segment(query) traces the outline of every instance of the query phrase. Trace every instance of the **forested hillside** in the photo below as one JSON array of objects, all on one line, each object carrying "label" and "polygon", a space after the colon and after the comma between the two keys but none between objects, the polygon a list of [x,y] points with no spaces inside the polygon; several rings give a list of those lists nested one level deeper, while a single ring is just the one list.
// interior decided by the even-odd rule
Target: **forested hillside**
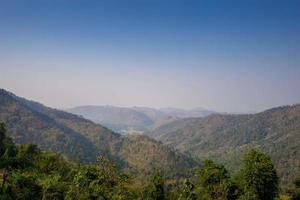
[{"label": "forested hillside", "polygon": [[275,108],[257,114],[239,115],[225,115],[217,114],[202,118],[193,118],[180,120],[161,126],[154,131],[148,134],[152,137],[161,141],[165,144],[172,146],[183,152],[189,152],[195,157],[203,159],[207,158],[223,162],[231,169],[239,167],[241,155],[249,149],[254,147],[270,154],[275,163],[283,183],[291,183],[292,178],[299,172],[300,168],[300,105],[294,105]]},{"label": "forested hillside", "polygon": [[43,150],[49,150],[67,155],[72,160],[84,162],[95,162],[96,157],[100,155],[105,156],[114,161],[120,169],[145,175],[149,174],[158,168],[171,176],[181,175],[188,171],[191,167],[195,166],[196,162],[188,156],[171,150],[160,143],[145,136],[130,136],[124,137],[100,125],[75,115],[69,113],[43,106],[42,104],[26,100],[4,90],[0,90],[0,120],[6,124],[7,129],[7,133],[18,144],[30,143],[37,144]]},{"label": "forested hillside", "polygon": [[113,162],[105,157],[101,156],[97,156],[97,163],[93,164],[77,164],[56,153],[40,151],[36,145],[29,144],[15,145],[10,138],[6,136],[6,131],[4,123],[0,123],[0,199],[7,200],[79,200],[193,200],[273,200],[279,198],[283,200],[287,199],[298,200],[300,195],[299,188],[299,178],[295,180],[295,186],[286,190],[280,190],[278,183],[278,177],[271,159],[268,155],[253,149],[246,153],[242,159],[242,167],[232,175],[222,164],[217,164],[210,160],[206,160],[203,165],[195,170],[192,179],[178,179],[174,180],[166,179],[164,175],[158,171],[152,174],[150,179],[142,184],[138,183],[129,175],[118,170]]}]

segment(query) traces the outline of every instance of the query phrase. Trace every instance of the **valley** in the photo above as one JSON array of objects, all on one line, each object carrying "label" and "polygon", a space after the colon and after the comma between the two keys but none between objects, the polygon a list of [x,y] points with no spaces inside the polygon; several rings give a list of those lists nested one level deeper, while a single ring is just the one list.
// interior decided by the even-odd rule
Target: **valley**
[{"label": "valley", "polygon": [[[22,98],[2,89],[0,93],[0,120],[6,124],[9,136],[18,144],[31,143],[37,144],[41,149],[58,152],[66,155],[71,159],[86,163],[94,163],[97,156],[102,155],[114,160],[119,168],[134,174],[150,174],[159,168],[171,177],[183,177],[187,175],[189,170],[200,165],[202,160],[209,159],[225,164],[231,170],[237,169],[240,165],[240,156],[252,148],[258,149],[271,155],[283,183],[289,185],[292,177],[296,176],[300,169],[300,146],[299,142],[300,132],[300,105],[278,107],[255,114],[226,114],[210,113],[201,117],[187,117],[188,115],[178,111],[172,117],[170,109],[166,112],[148,108],[139,108],[97,107],[91,106],[74,109],[81,114],[87,112],[100,120],[114,122],[114,127],[125,127],[126,131],[120,134],[109,129],[97,123],[86,119],[81,115],[76,115],[47,107],[39,103]],[[194,115],[203,115],[202,110]]]},{"label": "valley", "polygon": [[202,108],[198,108],[189,110],[180,109],[176,108],[163,108],[159,109],[144,107],[127,107],[105,106],[80,106],[77,107],[66,109],[66,111],[83,117],[92,121],[103,125],[117,132],[124,134],[141,134],[147,131],[152,130],[157,127],[175,120],[180,119],[194,117],[202,117],[210,115],[216,112]]}]

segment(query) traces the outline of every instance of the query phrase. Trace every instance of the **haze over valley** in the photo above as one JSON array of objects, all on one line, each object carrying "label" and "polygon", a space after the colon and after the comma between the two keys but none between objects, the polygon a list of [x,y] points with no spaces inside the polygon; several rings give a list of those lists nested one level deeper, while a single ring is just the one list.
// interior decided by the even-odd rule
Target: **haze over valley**
[{"label": "haze over valley", "polygon": [[237,1],[193,0],[65,0],[61,1],[23,0],[5,1],[0,1],[0,200],[300,200],[300,11],[300,0],[242,0]]},{"label": "haze over valley", "polygon": [[[43,149],[64,153],[71,159],[80,159],[84,162],[94,162],[98,154],[106,156],[118,163],[119,167],[131,171],[141,171],[150,173],[157,169],[164,170],[166,174],[176,174],[183,172],[181,166],[186,170],[206,159],[212,159],[219,162],[225,163],[228,168],[235,169],[239,167],[241,154],[252,148],[259,149],[270,154],[274,160],[283,183],[289,183],[292,177],[296,175],[300,169],[300,148],[299,144],[300,118],[300,108],[299,104],[274,108],[255,114],[221,114],[202,109],[188,111],[168,108],[160,110],[142,107],[124,108],[109,106],[86,106],[68,109],[77,115],[47,107],[39,103],[19,97],[1,88],[0,93],[0,120],[5,123],[9,134],[17,143],[36,143]],[[102,121],[108,127],[116,128],[115,132],[101,125]],[[79,114],[89,116],[89,121]],[[155,162],[157,166],[149,164]],[[163,163],[157,163],[159,159]]]},{"label": "haze over valley", "polygon": [[216,112],[202,108],[198,108],[189,110],[180,109],[176,108],[163,108],[159,109],[144,107],[126,107],[104,106],[80,106],[75,108],[66,109],[68,112],[79,115],[91,120],[96,123],[102,124],[111,129],[117,132],[125,134],[136,133],[142,133],[153,129],[164,124],[168,123],[177,119],[185,118],[198,117],[205,117]]}]

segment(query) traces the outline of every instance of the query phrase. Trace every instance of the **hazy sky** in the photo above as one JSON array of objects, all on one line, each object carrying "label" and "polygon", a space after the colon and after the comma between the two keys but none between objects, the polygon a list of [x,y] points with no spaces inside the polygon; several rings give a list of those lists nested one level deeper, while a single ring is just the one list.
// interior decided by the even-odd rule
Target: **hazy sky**
[{"label": "hazy sky", "polygon": [[300,0],[282,0],[242,0],[216,0],[198,1],[186,0],[109,0],[105,1],[42,0],[38,1],[20,0],[0,0],[0,87],[11,91],[21,96],[38,101],[52,107],[61,108],[90,104],[97,105],[106,104],[124,106],[177,107],[185,108],[204,107],[218,111],[237,112],[258,111],[275,106],[296,103],[300,103]]}]

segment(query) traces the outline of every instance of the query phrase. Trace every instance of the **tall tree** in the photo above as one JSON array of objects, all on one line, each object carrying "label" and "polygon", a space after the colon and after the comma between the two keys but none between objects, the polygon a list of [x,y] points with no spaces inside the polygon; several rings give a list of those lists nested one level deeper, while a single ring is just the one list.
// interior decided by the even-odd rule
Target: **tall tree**
[{"label": "tall tree", "polygon": [[292,195],[292,200],[300,200],[300,176],[298,176],[294,182],[295,187],[292,191],[291,194],[292,192],[291,197]]},{"label": "tall tree", "polygon": [[180,195],[179,196],[178,200],[196,200],[196,195],[194,190],[195,188],[194,184],[187,179],[186,178],[183,182],[183,183]]},{"label": "tall tree", "polygon": [[4,152],[4,146],[3,142],[4,144],[5,134],[6,130],[5,129],[4,123],[0,123],[0,159]]},{"label": "tall tree", "polygon": [[149,185],[146,187],[143,195],[143,199],[148,200],[163,200],[165,199],[164,188],[164,180],[160,172],[156,172],[151,178]]},{"label": "tall tree", "polygon": [[[253,149],[243,156],[243,165],[239,173],[241,184],[245,195],[251,196],[250,199],[255,197],[258,200],[271,200],[275,199],[278,195],[279,186],[278,185],[278,177],[273,163],[271,159],[268,155]],[[241,198],[248,199],[243,197]]]},{"label": "tall tree", "polygon": [[197,196],[201,199],[234,199],[233,196],[234,190],[232,190],[229,172],[226,169],[223,165],[214,163],[214,162],[210,160],[206,160],[204,163],[203,167],[201,168],[197,171],[198,181],[197,187],[196,192],[197,190]]}]

